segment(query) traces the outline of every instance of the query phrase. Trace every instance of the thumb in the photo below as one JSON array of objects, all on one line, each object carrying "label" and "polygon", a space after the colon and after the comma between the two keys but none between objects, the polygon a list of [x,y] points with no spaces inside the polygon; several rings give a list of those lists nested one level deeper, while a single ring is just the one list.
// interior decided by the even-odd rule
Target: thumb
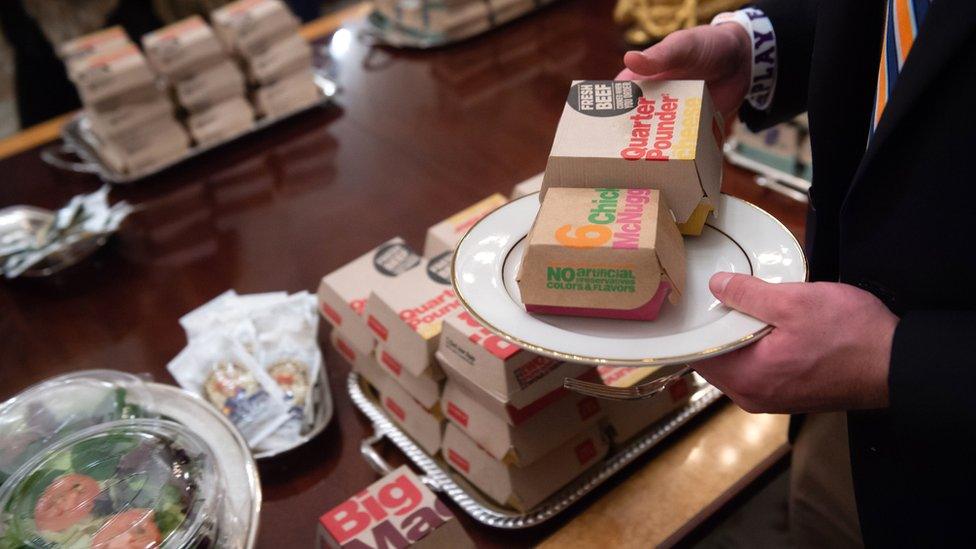
[{"label": "thumb", "polygon": [[651,76],[682,68],[688,68],[688,64],[696,57],[698,43],[692,35],[680,32],[668,35],[663,41],[642,52],[636,51],[627,52],[624,57],[624,63],[626,67],[638,75]]},{"label": "thumb", "polygon": [[709,283],[710,290],[724,305],[774,325],[783,317],[785,303],[789,296],[789,288],[785,285],[769,283],[752,276],[723,272],[719,272],[712,276]]}]

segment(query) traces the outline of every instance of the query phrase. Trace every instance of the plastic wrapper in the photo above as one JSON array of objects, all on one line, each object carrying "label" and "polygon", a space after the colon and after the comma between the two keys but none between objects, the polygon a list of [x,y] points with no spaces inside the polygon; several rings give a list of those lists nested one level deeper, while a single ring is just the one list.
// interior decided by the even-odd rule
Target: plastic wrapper
[{"label": "plastic wrapper", "polygon": [[239,342],[219,333],[208,336],[196,339],[168,364],[167,369],[182,387],[202,396],[220,410],[238,429],[252,448],[273,433],[290,418],[283,391]]},{"label": "plastic wrapper", "polygon": [[112,422],[80,431],[49,448],[26,464],[0,491],[0,508],[6,511],[0,526],[0,547],[57,548],[212,547],[216,539],[223,494],[222,477],[211,449],[205,441],[179,424],[163,420],[141,419]]}]

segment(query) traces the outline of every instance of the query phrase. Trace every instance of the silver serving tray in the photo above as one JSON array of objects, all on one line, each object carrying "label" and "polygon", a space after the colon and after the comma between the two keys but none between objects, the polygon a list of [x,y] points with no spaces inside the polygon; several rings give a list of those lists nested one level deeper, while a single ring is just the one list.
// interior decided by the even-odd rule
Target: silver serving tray
[{"label": "silver serving tray", "polygon": [[315,417],[312,426],[308,432],[290,446],[271,451],[258,452],[254,454],[255,459],[262,460],[270,459],[301,446],[319,435],[329,425],[334,413],[334,406],[328,381],[327,371],[324,361],[319,371],[319,377],[312,389],[312,397],[315,408]]},{"label": "silver serving tray", "polygon": [[386,438],[401,450],[411,462],[423,471],[422,481],[434,491],[445,494],[476,521],[494,528],[513,530],[533,527],[553,518],[612,477],[720,398],[721,392],[696,375],[694,391],[688,404],[655,424],[641,435],[618,448],[611,448],[611,453],[603,460],[531,511],[524,513],[499,506],[491,502],[461,476],[453,472],[445,462],[438,457],[432,457],[423,451],[411,438],[389,419],[369,389],[364,388],[358,374],[351,372],[348,379],[348,390],[353,402],[372,422],[374,434],[361,442],[360,451],[367,461],[380,475],[393,471],[373,446]]},{"label": "silver serving tray", "polygon": [[[157,174],[223,145],[260,131],[303,112],[328,104],[337,93],[338,87],[334,81],[324,75],[317,72],[314,76],[315,82],[321,93],[319,100],[299,110],[280,116],[258,118],[251,129],[239,135],[205,145],[192,146],[182,157],[154,167],[146,171],[134,173],[118,173],[102,160],[97,152],[96,140],[90,129],[90,123],[83,111],[79,113],[64,125],[61,132],[63,143],[50,146],[41,151],[41,159],[50,165],[70,171],[97,175],[103,181],[115,184],[130,184]],[[66,154],[79,157],[80,161],[73,161],[65,158]]]}]

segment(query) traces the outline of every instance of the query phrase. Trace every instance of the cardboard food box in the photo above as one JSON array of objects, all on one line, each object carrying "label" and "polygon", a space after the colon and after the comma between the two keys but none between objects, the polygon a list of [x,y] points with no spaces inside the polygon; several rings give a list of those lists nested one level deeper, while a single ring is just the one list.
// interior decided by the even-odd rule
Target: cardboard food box
[{"label": "cardboard food box", "polygon": [[453,253],[459,241],[474,224],[490,212],[508,201],[500,194],[496,193],[483,199],[446,219],[430,227],[427,232],[424,248],[424,257],[431,258],[446,252]]},{"label": "cardboard food box", "polygon": [[71,65],[79,60],[96,54],[132,44],[127,34],[121,26],[114,26],[73,39],[62,44],[58,48],[58,55],[69,67],[69,74],[71,71]]},{"label": "cardboard food box", "polygon": [[591,366],[568,362],[562,362],[530,352],[493,334],[478,323],[468,311],[462,309],[444,319],[438,354],[439,362],[449,362],[453,376],[464,378],[458,382],[473,385],[479,389],[475,396],[483,406],[503,417],[513,425],[518,419],[526,417],[532,403],[555,391],[561,390],[565,378],[579,376],[592,370]]},{"label": "cardboard food box", "polygon": [[473,548],[474,545],[448,507],[436,497],[405,464],[394,470],[365,489],[319,517],[318,538],[320,547],[365,549],[370,548]]},{"label": "cardboard food box", "polygon": [[790,174],[794,173],[799,151],[800,139],[800,130],[792,124],[783,123],[754,134],[745,124],[740,121],[735,124],[734,129],[737,149],[743,154],[759,162]]},{"label": "cardboard food box", "polygon": [[160,73],[173,80],[179,79],[194,70],[218,63],[227,56],[222,44],[210,26],[197,14],[142,36],[141,40],[147,58],[153,67]]},{"label": "cardboard food box", "polygon": [[296,72],[301,71],[310,72],[312,64],[312,55],[311,48],[307,41],[299,34],[292,34],[280,40],[269,44],[266,48],[256,52],[248,58],[247,65],[252,80],[261,83],[270,83]]},{"label": "cardboard food box", "polygon": [[[454,356],[449,356],[437,351],[436,356],[448,379],[459,385],[482,406],[498,417],[504,418],[509,425],[519,426],[571,394],[562,384],[569,372],[578,371],[579,365],[568,363],[557,363],[553,366],[542,357],[527,364],[524,372],[533,377],[537,377],[539,381],[522,390],[505,397],[487,389],[471,379],[468,374],[471,370],[460,365]],[[595,370],[589,366],[584,366],[583,372],[575,376],[578,379],[595,382],[599,380]]]},{"label": "cardboard food box", "polygon": [[447,381],[441,400],[441,410],[446,419],[455,424],[495,459],[509,464],[525,467],[535,462],[575,435],[604,418],[604,410],[599,401],[593,397],[575,394],[568,394],[518,426],[509,425],[504,416],[496,415],[482,405],[460,383]]},{"label": "cardboard food box", "polygon": [[378,365],[418,402],[427,409],[431,410],[436,407],[441,396],[441,390],[444,374],[436,363],[419,375],[413,375],[400,364],[386,349],[383,345],[377,345],[375,352],[375,358]]},{"label": "cardboard food box", "polygon": [[269,42],[298,32],[300,23],[285,4],[279,0],[238,0],[211,12],[211,20],[218,35],[227,46],[247,57],[257,50],[264,47]]},{"label": "cardboard food box", "polygon": [[521,197],[541,191],[544,173],[540,173],[514,186],[512,190],[510,198],[514,200]]},{"label": "cardboard food box", "polygon": [[172,102],[159,90],[152,88],[154,94],[146,101],[141,100],[130,102],[119,102],[110,109],[103,109],[87,108],[86,112],[93,132],[101,138],[111,138],[135,131],[140,131],[147,125],[152,125],[156,119],[173,117],[174,109]]},{"label": "cardboard food box", "polygon": [[355,372],[371,385],[377,394],[386,393],[388,386],[397,384],[390,374],[376,362],[375,353],[360,353],[343,336],[339,330],[333,330],[330,335],[330,341],[335,349],[346,359],[350,362],[352,371]]},{"label": "cardboard food box", "polygon": [[531,465],[524,467],[518,467],[496,460],[452,423],[448,423],[445,429],[442,450],[444,456],[449,465],[497,503],[525,512],[533,508],[598,462],[607,454],[608,444],[599,427],[595,426],[576,436]]},{"label": "cardboard food box", "polygon": [[367,301],[365,312],[367,324],[384,347],[411,375],[418,376],[431,367],[433,355],[438,345],[443,319],[462,307],[455,295],[450,282],[451,253],[446,253],[429,260],[423,259],[419,265],[385,284],[374,288]]},{"label": "cardboard food box", "polygon": [[321,95],[320,91],[314,81],[314,77],[311,70],[301,71],[261,87],[254,91],[254,102],[260,114],[264,116],[282,116],[296,111],[317,101]]},{"label": "cardboard food box", "polygon": [[99,140],[97,145],[98,155],[116,171],[122,173],[140,173],[173,161],[181,157],[189,149],[190,139],[183,127],[172,118],[161,118],[137,132],[131,132],[118,139]]},{"label": "cardboard food box", "polygon": [[181,105],[189,111],[199,111],[233,97],[243,96],[245,92],[245,82],[242,72],[234,62],[228,58],[204,70],[200,70],[174,83],[174,88],[177,99]]},{"label": "cardboard food box", "polygon": [[254,113],[250,103],[242,97],[233,97],[201,111],[191,114],[187,121],[189,129],[195,141],[199,144],[208,144],[224,140],[242,134],[254,126]]},{"label": "cardboard food box", "polygon": [[422,405],[415,400],[397,383],[387,383],[382,387],[378,388],[380,403],[390,418],[402,428],[427,453],[432,456],[437,454],[441,446],[444,421],[439,408],[435,406],[432,410],[425,409]]},{"label": "cardboard food box", "polygon": [[556,187],[595,187],[648,188],[661,190],[673,211],[682,234],[699,235],[709,213],[715,209],[720,190],[722,173],[722,127],[703,81],[574,81],[561,117],[546,168],[541,197],[546,198],[548,189]]},{"label": "cardboard food box", "polygon": [[344,337],[357,352],[363,354],[372,353],[376,339],[372,332],[367,326],[364,312],[371,290],[385,285],[396,277],[420,264],[422,258],[408,246],[402,238],[395,237],[322,278],[317,293],[319,307],[323,317],[336,329],[341,331]]},{"label": "cardboard food box", "polygon": [[[624,443],[651,425],[659,421],[688,402],[694,381],[693,374],[689,373],[678,380],[663,391],[649,398],[638,400],[607,400],[603,402],[608,422],[611,427],[611,440],[617,444]],[[655,368],[631,368],[602,366],[597,369],[605,384],[618,386],[636,373],[647,375],[647,371]]]},{"label": "cardboard food box", "polygon": [[73,65],[74,72],[71,76],[84,103],[93,104],[124,93],[130,90],[143,88],[154,85],[156,77],[142,54],[134,44],[130,44],[84,58]]},{"label": "cardboard food box", "polygon": [[525,254],[516,279],[527,311],[537,313],[640,320],[654,320],[669,295],[672,302],[677,302],[684,290],[685,274],[684,243],[661,192],[656,190],[633,188],[551,188],[529,233]]}]

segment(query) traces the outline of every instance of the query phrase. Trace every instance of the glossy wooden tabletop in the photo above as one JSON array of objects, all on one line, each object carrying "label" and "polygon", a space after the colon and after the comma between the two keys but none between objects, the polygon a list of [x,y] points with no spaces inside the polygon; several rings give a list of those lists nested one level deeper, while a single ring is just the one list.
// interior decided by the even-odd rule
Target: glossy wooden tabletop
[{"label": "glossy wooden tabletop", "polygon": [[[86,368],[107,368],[150,373],[159,381],[173,383],[164,366],[186,344],[177,318],[230,287],[241,293],[315,288],[320,277],[396,234],[420,248],[427,227],[492,192],[508,193],[512,185],[543,170],[568,85],[573,78],[613,78],[626,48],[610,19],[613,1],[566,0],[510,25],[454,47],[426,53],[370,48],[360,39],[355,20],[321,45],[344,90],[335,105],[304,115],[137,185],[112,189],[112,200],[128,199],[139,208],[113,240],[92,259],[52,279],[0,282],[0,399],[54,374]],[[580,532],[598,533],[607,516],[628,517],[629,541],[676,538],[784,451],[785,418],[750,416],[726,403],[703,416],[630,470],[633,479],[615,481],[551,524],[526,532],[496,532],[463,519],[468,533],[482,545],[506,546],[587,539]],[[334,421],[320,437],[298,451],[261,467],[265,500],[258,546],[264,547],[311,547],[318,515],[377,479],[359,453],[359,441],[371,432],[367,421],[353,407],[344,389],[348,365],[328,346],[325,328],[321,336],[337,408]],[[42,164],[36,148],[0,160],[0,207],[23,203],[55,209],[76,193],[93,191],[101,184],[94,177],[60,171]],[[805,206],[757,187],[743,171],[726,169],[725,190],[762,205],[801,237]],[[632,510],[646,492],[677,499],[669,520],[644,521]],[[731,452],[741,460],[724,469],[700,461],[729,462]],[[388,460],[399,462],[394,450],[386,449]],[[675,477],[685,478],[684,485],[667,484]]]}]

